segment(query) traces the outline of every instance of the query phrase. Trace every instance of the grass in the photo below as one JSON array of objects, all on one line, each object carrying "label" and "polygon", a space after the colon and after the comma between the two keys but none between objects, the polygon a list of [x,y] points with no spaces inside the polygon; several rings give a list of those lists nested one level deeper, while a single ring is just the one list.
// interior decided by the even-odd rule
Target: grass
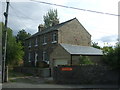
[{"label": "grass", "polygon": [[[12,70],[9,70],[8,81],[10,82],[14,82],[25,83],[38,84],[43,83],[50,84],[54,84],[53,80],[49,80],[39,79],[40,78],[36,79],[34,76],[33,78],[31,74],[27,74],[16,72]],[[41,82],[41,80],[42,80],[42,81]]]},{"label": "grass", "polygon": [[11,82],[22,82],[31,81],[27,78],[25,78],[23,77],[29,76],[33,76],[29,74],[25,74],[17,72],[10,70],[9,69],[8,76],[8,80]]}]

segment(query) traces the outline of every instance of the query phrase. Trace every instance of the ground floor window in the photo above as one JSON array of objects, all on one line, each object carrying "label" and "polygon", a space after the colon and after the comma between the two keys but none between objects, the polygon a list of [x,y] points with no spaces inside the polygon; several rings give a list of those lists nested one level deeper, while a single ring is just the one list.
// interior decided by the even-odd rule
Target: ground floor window
[{"label": "ground floor window", "polygon": [[45,51],[43,51],[43,61],[47,63],[48,64],[49,64],[47,52]]},{"label": "ground floor window", "polygon": [[35,66],[36,66],[38,59],[38,54],[39,53],[35,52]]}]

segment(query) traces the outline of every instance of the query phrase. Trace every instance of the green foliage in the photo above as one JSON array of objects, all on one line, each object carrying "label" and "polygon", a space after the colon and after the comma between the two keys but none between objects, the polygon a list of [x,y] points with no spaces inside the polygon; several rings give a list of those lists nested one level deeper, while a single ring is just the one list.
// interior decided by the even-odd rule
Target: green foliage
[{"label": "green foliage", "polygon": [[102,49],[100,48],[102,47],[98,46],[98,43],[92,42],[92,47],[99,49]]},{"label": "green foliage", "polygon": [[101,49],[103,50],[103,54],[106,54],[113,51],[114,50],[112,46],[105,46]]},{"label": "green foliage", "polygon": [[44,25],[46,28],[51,26],[55,24],[57,22],[59,22],[57,11],[58,10],[54,10],[50,9],[47,14],[43,16],[44,20]]},{"label": "green foliage", "polygon": [[21,42],[24,47],[24,41],[26,38],[31,36],[31,34],[26,32],[23,28],[22,30],[19,31],[16,37],[17,42]]},{"label": "green foliage", "polygon": [[[7,28],[7,43],[6,50],[7,48],[6,55],[6,64],[9,65],[19,65],[20,63],[20,61],[21,63],[23,58],[24,52],[22,50],[23,47],[22,46],[20,42],[17,43],[16,40],[15,36],[13,36],[13,33],[11,29],[9,28]],[[3,23],[0,23],[2,26],[2,36],[4,42],[4,37],[5,27]]]},{"label": "green foliage", "polygon": [[87,57],[89,56],[81,56],[80,54],[79,63],[80,64],[91,65],[95,64]]},{"label": "green foliage", "polygon": [[120,46],[119,45],[114,48],[110,47],[103,47],[104,55],[103,59],[106,64],[110,66],[114,69],[120,69]]}]

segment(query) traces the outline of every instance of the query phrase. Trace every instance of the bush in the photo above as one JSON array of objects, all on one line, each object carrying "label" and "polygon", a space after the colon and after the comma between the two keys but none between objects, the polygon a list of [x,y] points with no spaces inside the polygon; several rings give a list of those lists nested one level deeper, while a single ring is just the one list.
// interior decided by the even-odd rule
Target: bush
[{"label": "bush", "polygon": [[109,49],[108,51],[104,51],[104,54],[103,61],[108,65],[114,69],[120,69],[120,46],[118,46],[113,49]]},{"label": "bush", "polygon": [[80,56],[79,60],[79,64],[91,65],[95,64],[86,56]]}]

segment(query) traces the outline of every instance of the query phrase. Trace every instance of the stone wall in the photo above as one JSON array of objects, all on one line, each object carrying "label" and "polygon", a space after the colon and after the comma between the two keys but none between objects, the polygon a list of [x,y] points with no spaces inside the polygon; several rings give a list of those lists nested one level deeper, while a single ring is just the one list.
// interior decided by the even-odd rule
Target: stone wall
[{"label": "stone wall", "polygon": [[50,69],[48,68],[40,68],[26,67],[15,67],[14,70],[15,72],[19,72],[29,74],[36,76],[43,77],[50,77]]},{"label": "stone wall", "polygon": [[[39,54],[38,55],[38,61],[42,61],[43,59],[43,52],[45,51],[47,55],[47,59],[49,60],[49,56],[50,54],[56,46],[57,46],[58,42],[54,43],[52,43],[52,34],[54,33],[58,34],[57,31],[51,31],[53,32],[49,32],[38,36],[35,36],[26,40],[25,41],[25,47],[24,51],[25,51],[24,61],[24,65],[27,66],[29,58],[28,59],[29,54],[28,56],[29,52],[31,55],[30,61],[31,60],[30,64],[31,62],[32,64],[34,67],[34,63],[32,63],[33,62],[35,62],[35,53]],[[47,43],[44,45],[43,46],[43,41],[44,35],[45,35],[47,39],[46,40]],[[39,46],[35,46],[35,41],[37,37],[38,45]],[[29,43],[31,40],[31,47],[29,47]],[[57,38],[58,40],[58,37]]]},{"label": "stone wall", "polygon": [[[64,83],[68,84],[68,83],[72,84],[70,83],[75,84],[113,84],[118,85],[119,75],[117,71],[112,70],[109,68],[105,66],[91,65],[82,65],[80,66],[62,66],[54,67],[53,78],[56,83]],[[67,67],[68,69],[68,71],[66,68],[66,70],[63,68]],[[73,69],[70,69],[68,68],[72,68]]]},{"label": "stone wall", "polygon": [[58,43],[63,43],[75,45],[87,46],[91,46],[91,36],[88,32],[77,19],[75,19],[70,22],[59,28],[58,35]]}]

